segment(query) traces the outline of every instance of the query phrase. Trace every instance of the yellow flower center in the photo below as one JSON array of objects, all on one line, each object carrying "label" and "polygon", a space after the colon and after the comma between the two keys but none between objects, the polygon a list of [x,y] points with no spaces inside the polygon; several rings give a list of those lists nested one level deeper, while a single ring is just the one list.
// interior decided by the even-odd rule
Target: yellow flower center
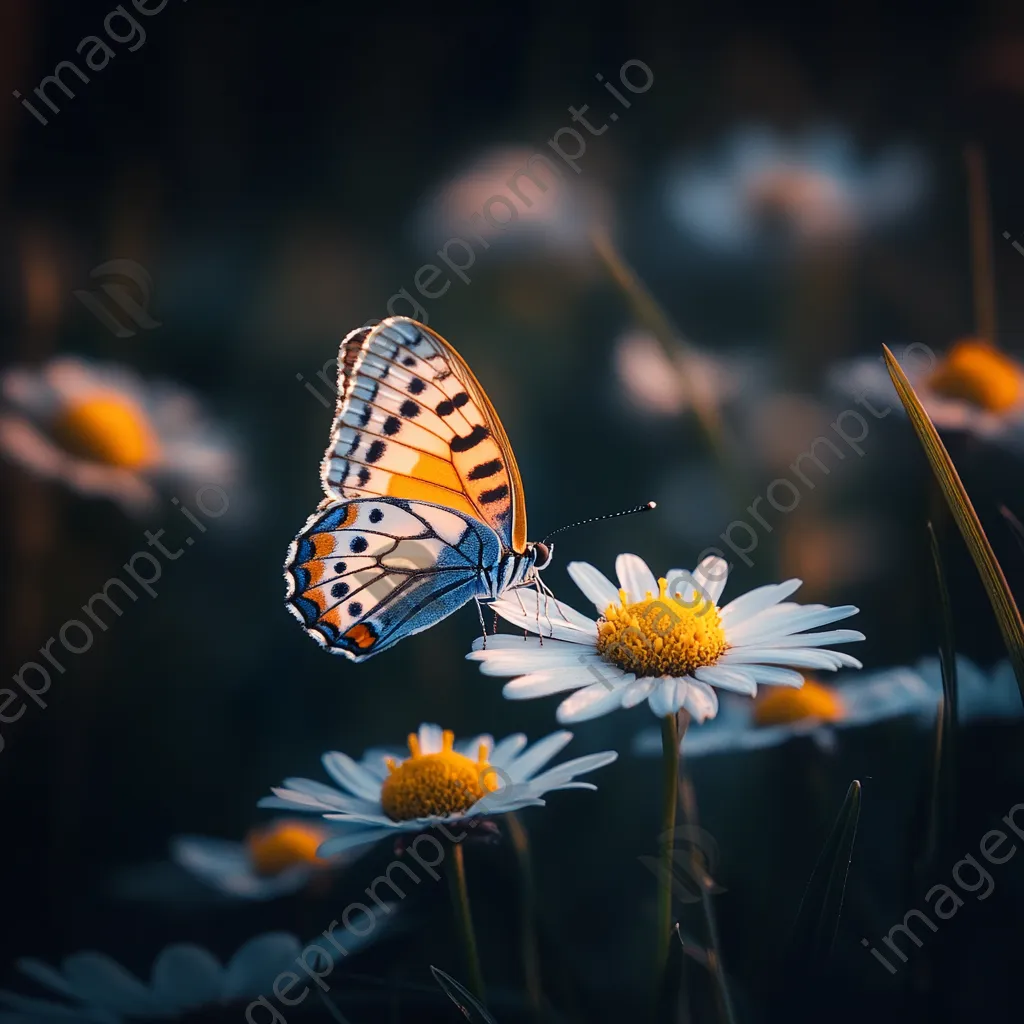
[{"label": "yellow flower center", "polygon": [[326,829],[297,822],[279,822],[262,829],[255,830],[246,837],[247,850],[256,874],[267,877],[276,876],[288,868],[302,864],[323,866],[325,862],[316,857],[317,848],[326,840],[328,833]]},{"label": "yellow flower center", "polygon": [[838,721],[843,717],[844,709],[843,703],[834,688],[824,686],[807,678],[801,688],[793,688],[784,686],[770,687],[762,690],[755,702],[753,720],[757,728],[788,724],[806,719],[815,719],[828,722]]},{"label": "yellow flower center", "polygon": [[610,605],[598,625],[597,650],[606,661],[639,677],[684,676],[703,666],[713,665],[728,647],[716,605],[697,593],[692,603],[684,603],[667,595],[667,582],[663,577],[659,582],[659,596],[630,604],[625,591],[620,591],[620,605]]},{"label": "yellow flower center", "polygon": [[157,441],[143,411],[133,402],[120,395],[106,392],[72,402],[59,414],[54,426],[54,432],[58,441],[74,454],[110,465],[131,469],[142,468],[154,462],[158,451]]},{"label": "yellow flower center", "polygon": [[985,341],[966,339],[955,344],[931,375],[928,382],[932,390],[945,397],[962,399],[993,413],[1005,412],[1015,406],[1024,396],[1024,374],[1020,366]]},{"label": "yellow flower center", "polygon": [[387,764],[390,774],[383,782],[381,790],[381,804],[385,814],[393,820],[402,821],[425,817],[455,815],[467,810],[487,793],[498,789],[498,778],[487,760],[487,743],[480,743],[476,762],[453,750],[454,734],[445,730],[441,752],[422,754],[417,734],[409,734],[408,741],[411,756],[400,763],[389,757]]}]

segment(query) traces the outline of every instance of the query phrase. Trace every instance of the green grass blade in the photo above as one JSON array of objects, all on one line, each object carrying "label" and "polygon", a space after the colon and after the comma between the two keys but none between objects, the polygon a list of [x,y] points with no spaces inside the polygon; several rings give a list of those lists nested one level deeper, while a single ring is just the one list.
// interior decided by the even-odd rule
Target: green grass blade
[{"label": "green grass blade", "polygon": [[999,563],[955,467],[936,430],[906,376],[888,347],[883,346],[887,368],[912,425],[920,440],[932,469],[978,570],[994,611],[1024,702],[1024,622]]},{"label": "green grass blade", "polygon": [[476,1024],[497,1024],[494,1019],[477,999],[461,984],[441,969],[431,965],[430,969],[436,981],[467,1020]]},{"label": "green grass blade", "polygon": [[838,928],[860,815],[862,786],[858,780],[854,780],[849,788],[843,804],[809,881],[795,922],[791,944],[792,963],[801,971],[809,967],[822,968],[830,955]]}]

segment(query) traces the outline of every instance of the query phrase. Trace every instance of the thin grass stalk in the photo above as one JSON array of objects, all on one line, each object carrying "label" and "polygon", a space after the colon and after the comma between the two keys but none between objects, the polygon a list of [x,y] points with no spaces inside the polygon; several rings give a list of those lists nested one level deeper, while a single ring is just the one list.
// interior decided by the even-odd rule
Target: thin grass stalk
[{"label": "thin grass stalk", "polygon": [[463,849],[459,843],[452,843],[447,873],[453,910],[458,928],[466,962],[470,992],[483,1003],[485,1002],[485,991],[479,958],[477,942],[473,925],[465,869]]},{"label": "thin grass stalk", "polygon": [[540,1020],[542,1016],[542,994],[539,956],[536,933],[536,891],[528,833],[515,812],[505,815],[517,859],[521,880],[521,894],[520,898],[521,916],[520,926],[523,964],[527,996],[535,1019]]}]

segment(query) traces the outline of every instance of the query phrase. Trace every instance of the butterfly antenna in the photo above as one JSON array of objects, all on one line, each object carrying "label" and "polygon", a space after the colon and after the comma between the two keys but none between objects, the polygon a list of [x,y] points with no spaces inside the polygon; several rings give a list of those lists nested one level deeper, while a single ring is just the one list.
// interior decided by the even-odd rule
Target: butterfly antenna
[{"label": "butterfly antenna", "polygon": [[542,543],[547,544],[553,536],[570,529],[589,524],[614,518],[636,514],[652,510],[657,507],[656,502],[650,501],[642,505],[633,508],[595,517],[564,526],[557,529],[544,538]]}]

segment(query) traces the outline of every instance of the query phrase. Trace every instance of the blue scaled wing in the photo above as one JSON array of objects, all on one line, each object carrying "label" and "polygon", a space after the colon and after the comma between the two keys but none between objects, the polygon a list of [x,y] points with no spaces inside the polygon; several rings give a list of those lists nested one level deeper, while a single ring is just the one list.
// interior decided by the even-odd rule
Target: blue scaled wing
[{"label": "blue scaled wing", "polygon": [[437,623],[474,597],[490,593],[490,578],[501,557],[502,545],[495,531],[471,515],[427,502],[378,497],[328,503],[312,516],[289,549],[285,567],[287,606],[320,645],[358,663]]}]

